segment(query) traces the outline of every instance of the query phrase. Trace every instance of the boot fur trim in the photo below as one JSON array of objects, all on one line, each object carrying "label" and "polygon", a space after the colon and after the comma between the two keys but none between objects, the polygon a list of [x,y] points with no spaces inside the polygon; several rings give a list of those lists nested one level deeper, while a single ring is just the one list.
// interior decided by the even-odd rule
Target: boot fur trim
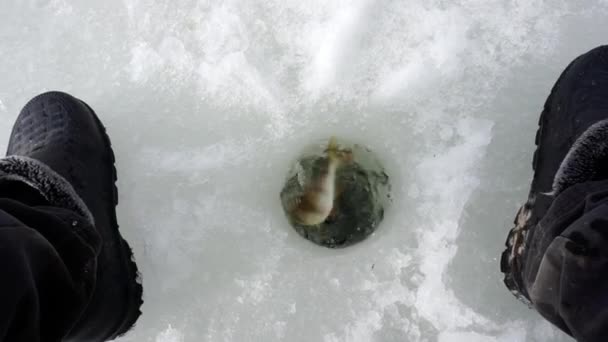
[{"label": "boot fur trim", "polygon": [[22,156],[10,156],[0,160],[0,176],[6,177],[13,180],[22,181],[38,191],[51,205],[66,209],[73,211],[82,216],[92,225],[94,225],[94,218],[84,202],[76,192],[71,184],[63,177],[46,165],[34,159]]},{"label": "boot fur trim", "polygon": [[608,119],[597,122],[589,127],[575,142],[570,149],[560,166],[555,177],[550,195],[557,196],[567,188],[575,184],[596,180],[603,175],[597,174],[602,170],[608,159]]}]

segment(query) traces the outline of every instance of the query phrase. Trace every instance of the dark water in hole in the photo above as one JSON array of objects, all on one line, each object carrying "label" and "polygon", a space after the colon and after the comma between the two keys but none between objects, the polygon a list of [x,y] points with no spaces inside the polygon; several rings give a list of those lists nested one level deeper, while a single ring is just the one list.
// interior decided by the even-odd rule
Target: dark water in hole
[{"label": "dark water in hole", "polygon": [[302,195],[306,186],[320,174],[326,166],[325,144],[313,145],[305,150],[290,171],[285,185],[281,193],[281,199],[285,212],[293,227],[301,236],[319,245],[331,248],[337,248],[346,247],[361,241],[373,233],[378,227],[384,216],[384,212],[390,200],[390,186],[389,177],[373,153],[368,149],[356,144],[340,144],[340,149],[352,149],[353,161],[343,165],[336,171],[336,189],[340,189],[334,203],[335,214],[319,225],[307,226],[296,223],[289,215],[287,209],[287,203]]}]

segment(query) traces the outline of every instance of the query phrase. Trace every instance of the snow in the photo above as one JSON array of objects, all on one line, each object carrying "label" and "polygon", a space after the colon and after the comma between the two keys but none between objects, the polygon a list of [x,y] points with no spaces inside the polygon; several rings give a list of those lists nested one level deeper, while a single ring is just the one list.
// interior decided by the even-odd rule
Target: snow
[{"label": "snow", "polygon": [[[604,42],[608,29],[604,23],[608,1],[524,0],[393,1],[389,0],[268,0],[264,1],[142,0],[72,1],[62,0],[7,0],[0,2],[0,50],[3,58],[0,67],[0,130],[6,138],[21,107],[36,93],[53,89],[68,91],[92,105],[108,128],[117,156],[120,198],[118,213],[123,234],[132,245],[144,280],[144,312],[133,331],[116,341],[186,342],[191,341],[569,341],[567,337],[515,300],[502,284],[498,258],[517,208],[525,199],[531,176],[530,164],[538,115],[548,92],[562,69],[576,56]],[[392,180],[394,201],[378,231],[365,242],[343,250],[326,250],[300,238],[283,217],[279,195],[287,169],[302,146],[334,134],[366,145],[380,155]]]}]

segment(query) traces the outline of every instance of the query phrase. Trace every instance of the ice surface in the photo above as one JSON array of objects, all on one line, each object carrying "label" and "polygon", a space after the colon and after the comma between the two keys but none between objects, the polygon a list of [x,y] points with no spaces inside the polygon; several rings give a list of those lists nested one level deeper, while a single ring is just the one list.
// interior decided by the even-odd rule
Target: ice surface
[{"label": "ice surface", "polygon": [[[521,304],[502,286],[498,258],[516,208],[524,201],[531,176],[530,163],[538,114],[553,82],[570,59],[601,43],[607,35],[607,1],[458,0],[372,1],[283,0],[251,1],[142,0],[126,1],[3,0],[0,4],[0,116],[0,129],[7,138],[12,122],[25,102],[36,93],[53,89],[68,91],[90,103],[106,124],[117,152],[120,196],[119,219],[123,233],[133,246],[144,280],[145,312],[132,332],[116,341],[184,342],[189,341],[566,341],[570,340]],[[282,213],[278,196],[288,167],[301,145],[334,134],[354,139],[380,153],[392,178],[394,203],[375,236],[346,250],[330,250],[315,246],[292,231]]]}]

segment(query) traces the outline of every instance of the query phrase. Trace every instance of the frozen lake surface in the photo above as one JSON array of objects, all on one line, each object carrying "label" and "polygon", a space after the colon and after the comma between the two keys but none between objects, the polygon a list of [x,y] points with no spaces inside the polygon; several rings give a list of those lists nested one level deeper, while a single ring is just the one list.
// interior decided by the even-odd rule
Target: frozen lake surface
[{"label": "frozen lake surface", "polygon": [[[0,4],[0,116],[1,148],[5,148],[12,123],[27,99],[45,90],[65,90],[91,104],[107,127],[118,158],[120,200],[118,215],[124,237],[132,244],[143,278],[145,295],[142,316],[133,331],[116,341],[186,342],[195,341],[415,341],[462,342],[571,341],[516,300],[502,284],[498,259],[517,207],[524,202],[532,174],[530,165],[538,116],[551,86],[570,59],[606,41],[608,1],[459,0],[367,1],[287,0],[255,1],[137,0],[129,1],[3,0]],[[377,232],[365,242],[343,250],[323,249],[303,239],[287,225],[278,196],[290,164],[304,144],[335,134],[367,145],[380,155],[393,182],[393,202]]]}]

